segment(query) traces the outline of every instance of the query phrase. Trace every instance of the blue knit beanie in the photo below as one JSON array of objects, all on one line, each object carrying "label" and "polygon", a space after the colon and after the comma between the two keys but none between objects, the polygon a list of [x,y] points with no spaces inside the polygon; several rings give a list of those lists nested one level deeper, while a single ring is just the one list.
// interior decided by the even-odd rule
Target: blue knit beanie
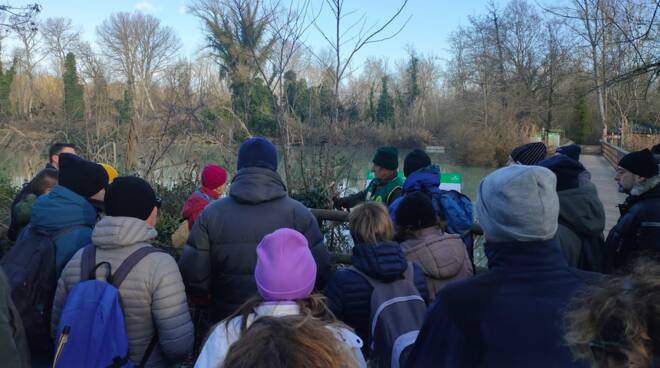
[{"label": "blue knit beanie", "polygon": [[238,170],[249,167],[256,167],[267,168],[276,171],[278,163],[276,148],[270,141],[262,137],[252,137],[242,143],[239,149],[237,163],[237,168]]}]

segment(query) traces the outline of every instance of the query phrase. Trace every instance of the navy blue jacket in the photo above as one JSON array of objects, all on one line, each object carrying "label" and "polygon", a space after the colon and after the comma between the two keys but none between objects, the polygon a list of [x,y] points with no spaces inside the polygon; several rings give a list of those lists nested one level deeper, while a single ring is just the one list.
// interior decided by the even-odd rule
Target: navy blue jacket
[{"label": "navy blue jacket", "polygon": [[608,272],[612,273],[629,265],[640,256],[645,255],[655,257],[660,257],[660,175],[648,180],[650,184],[655,186],[641,195],[630,195],[623,204],[619,206],[621,215],[616,225],[611,229],[606,242]]},{"label": "navy blue jacket", "polygon": [[[394,223],[396,223],[396,217],[395,213],[402,200],[406,194],[419,191],[422,191],[431,195],[440,193],[440,170],[438,166],[434,165],[431,165],[418,170],[409,175],[404,182],[401,196],[395,200],[389,205],[388,210],[391,218]],[[441,216],[444,214],[438,214]]]},{"label": "navy blue jacket", "polygon": [[574,362],[568,348],[563,344],[562,313],[576,291],[585,285],[598,280],[598,275],[568,267],[555,239],[541,242],[509,243],[493,243],[485,245],[489,263],[489,271],[474,278],[451,283],[439,292],[427,315],[425,322],[408,361],[410,367],[581,367],[586,365]]},{"label": "navy blue jacket", "polygon": [[[354,271],[339,268],[336,272],[325,290],[325,295],[328,300],[329,307],[336,317],[354,329],[359,337],[364,341],[363,352],[367,350],[370,343],[369,336],[370,312],[371,296],[373,288],[368,281]],[[358,245],[353,248],[352,264],[357,269],[371,277],[384,282],[389,282],[404,278],[404,273],[409,265],[399,244],[394,242],[384,242],[377,245]],[[428,291],[423,271],[419,266],[415,264],[414,275],[414,283],[424,300],[428,303]]]}]

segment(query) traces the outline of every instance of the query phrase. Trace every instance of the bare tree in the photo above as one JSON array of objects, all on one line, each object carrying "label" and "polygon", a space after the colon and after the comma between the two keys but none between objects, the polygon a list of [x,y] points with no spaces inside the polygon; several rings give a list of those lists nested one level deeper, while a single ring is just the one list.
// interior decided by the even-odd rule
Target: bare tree
[{"label": "bare tree", "polygon": [[334,107],[334,117],[333,126],[339,122],[339,87],[355,55],[365,46],[385,41],[393,38],[401,32],[411,18],[408,18],[395,32],[384,34],[402,13],[409,0],[404,0],[399,8],[384,22],[367,25],[366,13],[356,19],[346,27],[345,20],[355,12],[344,9],[345,0],[325,0],[325,4],[329,7],[334,19],[334,33],[322,30],[319,25],[315,23],[316,28],[320,33],[334,53],[334,73],[333,77],[334,87],[333,103]]},{"label": "bare tree", "polygon": [[150,92],[155,76],[173,61],[181,46],[180,42],[170,27],[162,27],[158,18],[140,13],[117,13],[112,15],[97,28],[98,41],[106,57],[116,69],[121,72],[126,80],[128,100],[133,102],[134,107],[129,132],[126,154],[126,167],[129,171],[134,169],[137,162],[138,128],[136,119],[141,120],[144,116],[147,105],[153,113],[155,109]]},{"label": "bare tree", "polygon": [[48,18],[43,24],[40,30],[45,42],[45,50],[54,57],[56,68],[58,75],[62,75],[64,70],[64,64],[67,52],[76,52],[80,46],[80,31],[73,26],[71,19],[63,18]]},{"label": "bare tree", "polygon": [[0,5],[0,33],[7,33],[12,30],[23,29],[37,30],[37,25],[35,19],[41,10],[41,6],[37,3],[33,3],[22,6]]},{"label": "bare tree", "polygon": [[24,27],[13,29],[21,47],[17,51],[18,63],[20,70],[27,77],[27,88],[21,95],[21,103],[20,112],[23,117],[31,120],[33,115],[35,88],[34,82],[37,65],[45,59],[46,55],[43,51],[41,38],[36,28]]}]

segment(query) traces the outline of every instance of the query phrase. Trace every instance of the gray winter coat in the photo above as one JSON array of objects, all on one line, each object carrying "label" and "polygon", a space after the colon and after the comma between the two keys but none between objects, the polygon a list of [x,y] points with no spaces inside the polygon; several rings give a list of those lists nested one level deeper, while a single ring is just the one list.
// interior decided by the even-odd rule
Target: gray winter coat
[{"label": "gray winter coat", "polygon": [[317,264],[317,288],[322,288],[330,276],[330,258],[316,220],[309,210],[299,202],[288,197],[285,185],[277,173],[268,169],[256,167],[240,169],[234,178],[230,188],[228,197],[218,200],[207,206],[195,222],[179,263],[188,291],[205,294],[210,293],[212,301],[212,320],[216,322],[225,318],[248,299],[257,293],[254,275],[256,263],[256,247],[264,236],[280,228],[289,228],[299,231],[306,237]]},{"label": "gray winter coat", "polygon": [[[180,272],[174,259],[166,253],[159,252],[149,254],[134,267],[120,286],[119,290],[124,313],[129,343],[130,358],[136,364],[140,362],[153,335],[157,332],[159,341],[148,362],[147,367],[166,367],[185,359],[192,350],[193,342],[193,327],[187,305],[185,291]],[[151,246],[148,242],[157,236],[156,230],[145,222],[135,218],[106,216],[97,223],[92,235],[92,241],[96,246],[96,263],[109,262],[114,271],[130,254],[143,247]],[[52,322],[52,330],[55,331],[68,293],[80,280],[82,248],[74,256],[65,267],[59,280],[53,305]],[[97,277],[101,278],[105,277],[106,269],[102,267],[97,270]]]},{"label": "gray winter coat", "polygon": [[577,188],[557,192],[560,204],[559,221],[557,236],[563,254],[570,266],[593,271],[602,272],[605,252],[603,234],[605,223],[605,215],[603,206],[598,196],[597,189],[593,183],[589,182]]}]

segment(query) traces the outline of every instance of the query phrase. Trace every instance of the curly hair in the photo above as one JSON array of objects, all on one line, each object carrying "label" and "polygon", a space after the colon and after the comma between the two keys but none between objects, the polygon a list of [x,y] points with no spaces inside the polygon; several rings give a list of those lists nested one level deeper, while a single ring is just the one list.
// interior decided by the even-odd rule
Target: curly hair
[{"label": "curly hair", "polygon": [[592,362],[596,366],[590,347],[593,341],[613,342],[640,356],[650,367],[654,357],[660,354],[660,264],[651,260],[643,259],[637,262],[629,275],[605,277],[600,283],[585,290],[573,300],[565,316],[566,330],[565,339],[576,359],[584,359]]},{"label": "curly hair", "polygon": [[256,320],[245,332],[238,341],[231,346],[222,367],[227,368],[276,368],[295,367],[318,368],[357,368],[357,363],[346,346],[338,340],[331,330],[320,320],[300,316],[289,316],[285,317],[263,317]]}]

